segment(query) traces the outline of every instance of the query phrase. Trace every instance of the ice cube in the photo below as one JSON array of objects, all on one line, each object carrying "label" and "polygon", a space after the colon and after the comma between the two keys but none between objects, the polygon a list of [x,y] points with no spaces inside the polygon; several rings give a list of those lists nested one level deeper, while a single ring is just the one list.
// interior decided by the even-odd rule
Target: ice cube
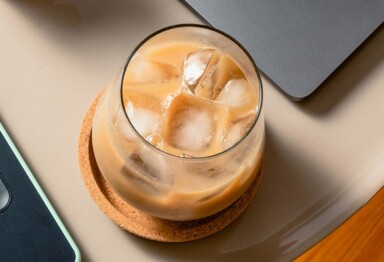
[{"label": "ice cube", "polygon": [[182,88],[187,93],[209,98],[211,97],[211,89],[210,87],[213,83],[211,77],[214,73],[219,56],[218,52],[215,49],[207,48],[205,49],[200,49],[189,54],[185,59],[183,66]]},{"label": "ice cube", "polygon": [[174,98],[167,112],[163,130],[163,136],[166,142],[180,150],[184,151],[188,155],[193,155],[194,152],[199,152],[207,148],[210,144],[215,132],[214,112],[210,109],[208,105],[193,96],[184,94],[181,94]]},{"label": "ice cube", "polygon": [[173,128],[174,132],[172,137],[173,143],[182,149],[188,149],[194,151],[202,150],[208,146],[213,136],[212,120],[208,112],[197,109],[199,108],[194,108],[190,107],[178,112],[177,116],[175,118],[171,128]]},{"label": "ice cube", "polygon": [[123,93],[123,97],[124,103],[127,107],[128,103],[131,103],[134,107],[143,108],[159,113],[163,112],[162,111],[162,102],[160,98],[144,93],[140,91],[129,90],[128,88],[124,88]]},{"label": "ice cube", "polygon": [[251,113],[247,116],[239,119],[233,122],[231,126],[229,127],[228,132],[223,142],[224,142],[224,148],[228,148],[230,147],[239,141],[248,131],[251,127],[254,121],[255,115],[255,113]]},{"label": "ice cube", "polygon": [[250,99],[250,93],[248,90],[248,82],[244,79],[233,79],[228,81],[217,97],[216,100],[217,101],[231,107],[237,107],[248,104]]},{"label": "ice cube", "polygon": [[184,61],[183,70],[182,90],[188,93],[212,100],[215,100],[225,85],[229,83],[231,79],[244,79],[244,74],[238,65],[234,62],[232,58],[227,55],[218,52],[217,50],[207,48],[198,50],[189,54]]},{"label": "ice cube", "polygon": [[[136,130],[142,137],[146,138],[152,134],[156,133],[161,127],[161,119],[162,109],[161,100],[157,98],[138,92],[124,89],[123,95],[124,103],[126,104],[125,109],[129,119]],[[127,124],[121,124],[119,125],[123,126],[128,127],[122,130],[126,139],[130,140],[134,140],[137,136],[134,131],[129,128]],[[127,117],[122,113],[123,118]],[[122,119],[126,122],[128,120]]]},{"label": "ice cube", "polygon": [[[148,159],[148,155],[147,152],[143,152],[143,149],[137,150],[128,157],[125,165],[121,168],[120,173],[122,176],[129,180],[130,184],[133,186],[132,191],[137,190],[141,193],[145,192],[147,194],[159,195],[163,194],[167,192],[167,187],[173,184],[173,176],[169,175],[171,173],[166,171],[166,166],[162,160],[152,158]],[[127,191],[127,188],[122,189]],[[148,154],[152,157],[154,155]]]},{"label": "ice cube", "polygon": [[[152,182],[146,177],[144,177],[140,171],[136,169],[137,165],[131,163],[135,161],[134,160],[133,160],[128,161],[120,170],[120,175],[124,177],[129,180],[130,184],[134,187],[134,190],[137,190],[141,192],[144,192],[156,195],[160,194],[161,192],[158,187],[156,187],[154,183],[150,183]],[[123,188],[122,190],[127,190],[127,188]]]},{"label": "ice cube", "polygon": [[140,135],[145,138],[154,133],[158,132],[160,128],[161,120],[161,115],[158,113],[154,111],[150,110],[146,108],[136,107],[130,102],[128,102],[128,104],[126,108],[127,115],[133,126]]},{"label": "ice cube", "polygon": [[[107,129],[114,141],[113,141],[119,148],[119,152],[126,155],[130,155],[137,147],[136,139],[137,135],[135,133],[133,128],[129,124],[125,113],[125,109],[122,107],[120,103],[115,103],[116,107],[115,109],[116,111],[112,113],[112,121],[105,123]],[[108,112],[104,112],[105,116]],[[104,108],[107,109],[109,108]]]},{"label": "ice cube", "polygon": [[180,69],[173,65],[161,59],[151,58],[153,59],[143,56],[139,56],[132,59],[129,64],[124,77],[124,82],[129,83],[155,83],[167,81],[178,77],[180,73]]},{"label": "ice cube", "polygon": [[204,50],[200,50],[190,53],[185,59],[183,67],[183,82],[188,85],[189,88],[192,89],[197,85],[198,81],[203,75],[211,59],[213,54],[213,50],[211,49],[202,49]]},{"label": "ice cube", "polygon": [[123,91],[124,89],[124,97],[126,92],[138,92],[145,95],[162,100],[163,100],[170,94],[174,93],[178,93],[180,90],[180,79],[175,78],[164,82],[152,83],[132,83],[124,82]]},{"label": "ice cube", "polygon": [[129,157],[128,161],[133,169],[141,175],[166,185],[171,185],[173,182],[173,177],[169,174],[172,172],[168,172],[169,164],[167,165],[164,158],[156,152],[152,150],[147,147],[143,146],[134,153]]},{"label": "ice cube", "polygon": [[217,64],[217,69],[214,76],[215,80],[215,82],[212,99],[215,99],[220,92],[223,88],[228,82],[229,80],[234,79],[239,79],[244,78],[244,74],[240,68],[233,60],[230,56],[224,54],[220,56],[220,60]]}]

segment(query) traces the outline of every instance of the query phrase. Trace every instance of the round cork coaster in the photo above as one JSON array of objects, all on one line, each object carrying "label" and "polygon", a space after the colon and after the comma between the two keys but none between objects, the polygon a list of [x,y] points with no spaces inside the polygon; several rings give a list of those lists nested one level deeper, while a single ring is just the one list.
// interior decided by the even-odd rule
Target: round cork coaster
[{"label": "round cork coaster", "polygon": [[83,180],[91,196],[101,210],[118,225],[125,230],[136,235],[149,239],[164,242],[184,242],[199,239],[213,234],[221,230],[237,218],[246,208],[254,196],[260,181],[261,175],[261,168],[256,176],[254,181],[243,195],[235,202],[225,209],[211,216],[201,219],[190,221],[172,221],[153,217],[131,206],[115,193],[111,187],[101,174],[96,162],[93,150],[91,138],[92,124],[95,111],[101,93],[94,100],[85,117],[82,126],[78,143],[78,159]]}]

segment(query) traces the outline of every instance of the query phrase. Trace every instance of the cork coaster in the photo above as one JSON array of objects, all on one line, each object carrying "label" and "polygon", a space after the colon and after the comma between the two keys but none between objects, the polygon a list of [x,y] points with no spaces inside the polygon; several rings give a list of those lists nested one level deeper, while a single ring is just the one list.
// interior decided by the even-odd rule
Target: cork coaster
[{"label": "cork coaster", "polygon": [[171,221],[154,217],[142,212],[126,203],[121,197],[116,194],[100,172],[97,165],[93,151],[91,136],[93,118],[98,101],[101,93],[94,100],[85,117],[82,126],[78,143],[78,159],[83,180],[91,196],[101,210],[120,227],[129,232],[144,238],[164,242],[184,242],[199,239],[208,236],[221,230],[235,220],[246,208],[254,196],[260,181],[261,175],[261,169],[248,189],[239,199],[230,206],[220,212],[206,218],[190,221]]}]

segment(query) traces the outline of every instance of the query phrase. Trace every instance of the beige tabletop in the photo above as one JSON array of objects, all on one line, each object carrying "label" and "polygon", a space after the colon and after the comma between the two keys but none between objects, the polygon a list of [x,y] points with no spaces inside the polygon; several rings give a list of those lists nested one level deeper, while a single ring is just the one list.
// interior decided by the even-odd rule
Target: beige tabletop
[{"label": "beige tabletop", "polygon": [[142,239],[123,231],[101,212],[88,193],[81,178],[77,160],[77,142],[83,118],[93,99],[117,72],[134,46],[149,33],[168,25],[180,23],[202,23],[199,19],[179,1],[82,0],[21,0],[17,1],[0,1],[0,118],[78,245],[85,261],[138,261],[241,260],[290,260],[305,251],[338,226],[367,201],[384,183],[384,29],[378,32],[311,98],[299,103],[288,99],[264,78],[266,129],[267,133],[266,156],[263,179],[255,198],[244,214],[225,230],[205,239],[183,244],[165,244]]}]

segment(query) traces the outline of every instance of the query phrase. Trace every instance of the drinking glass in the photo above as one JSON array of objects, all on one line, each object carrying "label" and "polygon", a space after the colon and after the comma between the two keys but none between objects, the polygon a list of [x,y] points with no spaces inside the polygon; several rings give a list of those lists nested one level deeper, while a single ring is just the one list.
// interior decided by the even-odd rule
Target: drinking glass
[{"label": "drinking glass", "polygon": [[[261,168],[264,149],[264,132],[263,93],[261,80],[255,63],[243,46],[230,36],[223,32],[207,26],[185,24],[164,28],[148,36],[132,51],[125,64],[101,95],[94,118],[92,130],[92,143],[97,164],[102,174],[117,194],[130,205],[152,216],[170,220],[181,221],[198,219],[212,215],[226,208],[238,199],[250,185]],[[225,150],[211,155],[200,157],[176,155],[163,151],[152,144],[136,130],[126,111],[126,104],[123,97],[125,76],[132,60],[136,55],[146,50],[171,41],[178,42],[197,43],[215,48],[230,55],[242,70],[250,86],[254,89],[258,96],[254,119],[250,122],[250,127],[240,140]]]}]

